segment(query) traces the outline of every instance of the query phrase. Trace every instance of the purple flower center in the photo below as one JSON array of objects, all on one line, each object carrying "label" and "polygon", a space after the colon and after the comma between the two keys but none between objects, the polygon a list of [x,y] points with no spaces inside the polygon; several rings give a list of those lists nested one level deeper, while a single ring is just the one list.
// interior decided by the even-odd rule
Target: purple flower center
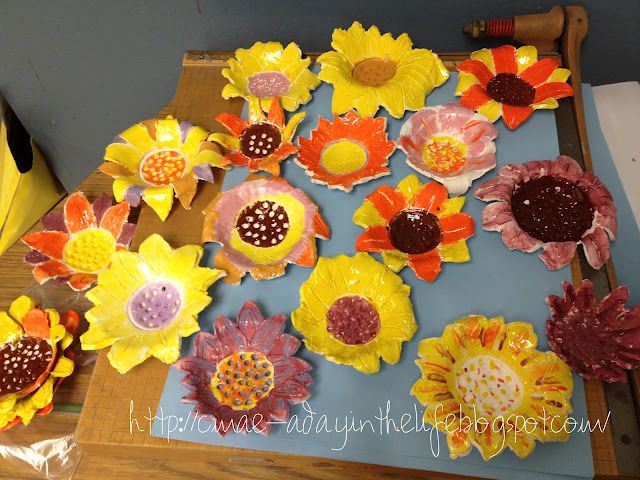
[{"label": "purple flower center", "polygon": [[396,214],[388,224],[389,238],[393,246],[401,252],[409,254],[419,254],[432,250],[441,242],[442,234],[439,222],[437,217],[423,209],[414,208],[403,210]]},{"label": "purple flower center", "polygon": [[284,74],[278,71],[272,71],[268,72],[261,72],[251,75],[248,80],[247,88],[250,94],[259,98],[268,98],[276,96],[281,96],[287,93],[291,87],[291,83],[288,77]]},{"label": "purple flower center", "polygon": [[340,298],[330,307],[327,313],[327,330],[333,337],[346,344],[351,345],[362,345],[371,341],[378,333],[380,329],[380,321],[378,313],[373,305],[366,299],[357,295],[353,295]]},{"label": "purple flower center", "polygon": [[181,309],[182,305],[182,300],[180,292],[172,283],[165,281],[160,281],[147,284],[138,290],[129,300],[128,311],[130,321],[138,328],[144,330],[155,330],[163,328],[170,324],[176,317]]}]

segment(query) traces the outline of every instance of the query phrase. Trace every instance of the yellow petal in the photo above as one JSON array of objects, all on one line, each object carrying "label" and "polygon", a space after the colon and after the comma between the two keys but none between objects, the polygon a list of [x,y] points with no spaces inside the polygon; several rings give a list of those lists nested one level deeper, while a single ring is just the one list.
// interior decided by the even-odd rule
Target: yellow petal
[{"label": "yellow petal", "polygon": [[150,349],[146,342],[145,334],[141,334],[118,340],[113,344],[107,356],[111,364],[119,373],[123,374],[127,372],[132,368],[144,362],[151,354]]},{"label": "yellow petal", "polygon": [[463,239],[456,242],[450,244],[444,245],[442,244],[438,246],[438,250],[442,260],[446,262],[455,262],[457,263],[470,261],[470,256],[468,248],[466,243],[466,239]]},{"label": "yellow petal", "polygon": [[22,336],[23,331],[20,325],[15,321],[8,316],[6,312],[0,312],[0,345],[10,342],[19,337]]},{"label": "yellow petal", "polygon": [[160,274],[165,272],[165,266],[169,258],[173,251],[171,247],[165,239],[159,234],[153,234],[148,237],[140,244],[138,254],[141,259],[156,273]]},{"label": "yellow petal", "polygon": [[194,157],[192,162],[193,166],[205,164],[218,168],[223,168],[227,169],[231,167],[230,166],[221,154],[213,150],[206,149],[201,151]]},{"label": "yellow petal", "polygon": [[455,95],[460,96],[472,86],[476,84],[480,84],[480,81],[473,75],[469,73],[465,72],[458,72],[458,83],[455,90]]},{"label": "yellow petal", "polygon": [[288,123],[286,125],[283,130],[283,136],[285,140],[290,141],[292,138],[299,124],[306,116],[306,112],[299,112],[292,116]]},{"label": "yellow petal", "polygon": [[31,310],[35,307],[35,302],[30,298],[24,295],[22,295],[13,301],[10,306],[9,311],[9,315],[16,321],[21,324],[24,316]]},{"label": "yellow petal", "polygon": [[57,361],[54,367],[50,373],[51,376],[56,377],[68,377],[73,373],[74,369],[74,363],[71,359],[61,356]]},{"label": "yellow petal", "polygon": [[397,251],[385,250],[382,254],[383,263],[396,273],[406,265],[408,257],[407,255],[401,252]]},{"label": "yellow petal", "polygon": [[138,172],[140,162],[144,154],[140,151],[131,145],[119,143],[114,143],[107,146],[104,156],[105,160],[111,161],[123,166],[132,172]]},{"label": "yellow petal", "polygon": [[180,354],[181,337],[179,334],[179,325],[169,325],[171,326],[150,335],[154,338],[148,339],[151,355],[157,358],[164,363],[173,363],[179,358]]},{"label": "yellow petal", "polygon": [[361,206],[354,212],[352,220],[355,224],[365,228],[376,225],[385,225],[386,221],[381,217],[379,213],[371,202],[365,200]]},{"label": "yellow petal", "polygon": [[143,193],[143,199],[156,213],[163,222],[166,219],[170,212],[173,204],[174,192],[172,186],[168,186],[164,187],[150,187],[145,189]]},{"label": "yellow petal", "polygon": [[143,153],[156,149],[156,143],[151,137],[146,127],[139,123],[137,123],[118,135],[128,143]]},{"label": "yellow petal", "polygon": [[[202,142],[206,140],[208,135],[208,132],[202,128],[197,126],[194,126],[188,130],[187,136],[184,143],[180,147],[180,151],[190,160],[194,158],[197,154],[201,147]],[[178,137],[178,141],[180,141],[182,137]]]},{"label": "yellow petal", "polygon": [[236,151],[240,150],[240,140],[232,135],[221,133],[212,133],[208,138],[209,141],[216,142],[224,147],[229,150]]},{"label": "yellow petal", "polygon": [[480,50],[472,52],[470,56],[471,59],[479,60],[485,64],[489,69],[489,70],[495,74],[495,67],[492,54],[490,50],[486,48]]},{"label": "yellow petal", "polygon": [[466,197],[462,196],[450,198],[444,201],[440,208],[438,212],[438,217],[444,217],[450,215],[454,213],[459,213],[462,209],[464,205]]},{"label": "yellow petal", "polygon": [[537,103],[531,105],[533,109],[554,109],[559,107],[558,101],[553,98],[549,98],[541,102]]},{"label": "yellow petal", "polygon": [[502,105],[494,100],[490,100],[490,101],[478,107],[477,112],[485,116],[490,122],[494,122],[501,116],[502,112]]},{"label": "yellow petal", "polygon": [[537,62],[537,51],[536,47],[527,45],[521,47],[516,50],[516,59],[518,66],[518,73],[522,73],[527,68]]},{"label": "yellow petal", "polygon": [[141,183],[136,175],[131,176],[123,177],[118,177],[114,179],[113,186],[113,190],[114,196],[117,202],[121,202],[124,200],[126,192],[129,187],[133,185],[138,185]]},{"label": "yellow petal", "polygon": [[410,174],[398,183],[396,189],[400,191],[409,202],[415,195],[423,186],[423,185],[415,174]]},{"label": "yellow petal", "polygon": [[568,79],[571,73],[569,69],[561,68],[557,68],[557,69],[553,71],[553,72],[547,80],[547,82],[566,82]]}]

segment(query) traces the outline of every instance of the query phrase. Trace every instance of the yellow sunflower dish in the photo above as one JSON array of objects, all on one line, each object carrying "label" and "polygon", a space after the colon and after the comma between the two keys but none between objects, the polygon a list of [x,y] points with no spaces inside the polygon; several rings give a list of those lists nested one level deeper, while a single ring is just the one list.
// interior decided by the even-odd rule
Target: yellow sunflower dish
[{"label": "yellow sunflower dish", "polygon": [[324,355],[328,360],[340,364],[350,365],[361,372],[369,374],[379,371],[381,358],[392,365],[399,361],[403,342],[410,341],[417,329],[412,303],[409,298],[410,289],[398,275],[365,253],[358,253],[352,257],[342,255],[332,258],[320,258],[315,269],[300,290],[301,306],[291,314],[293,325],[305,336],[304,343],[309,350]]},{"label": "yellow sunflower dish", "polygon": [[480,315],[471,315],[446,326],[441,337],[425,339],[420,343],[417,363],[422,375],[410,391],[425,407],[424,422],[445,433],[451,458],[465,456],[476,446],[485,461],[498,455],[508,447],[520,458],[528,457],[534,449],[536,441],[567,441],[569,434],[565,425],[572,408],[570,401],[573,390],[573,381],[569,367],[553,352],[536,351],[537,339],[531,324],[522,322],[505,323],[502,317],[487,318]]},{"label": "yellow sunflower dish", "polygon": [[257,42],[248,49],[237,49],[234,57],[228,61],[229,68],[222,69],[222,75],[230,81],[223,89],[222,94],[223,98],[241,97],[247,100],[251,97],[258,98],[263,111],[269,111],[273,97],[280,97],[284,109],[291,112],[296,111],[301,104],[305,104],[311,100],[311,90],[315,89],[320,83],[318,77],[308,69],[310,58],[302,58],[302,52],[296,43],[290,43],[284,48],[280,42]]},{"label": "yellow sunflower dish", "polygon": [[184,209],[189,209],[196,192],[199,179],[213,183],[214,179],[211,167],[224,167],[226,162],[215,144],[207,141],[209,133],[204,129],[168,116],[164,119],[150,120],[137,123],[115,137],[112,143],[107,146],[104,157],[106,161],[100,168],[102,172],[114,178],[113,191],[118,203],[126,199],[133,207],[138,206],[141,198],[155,211],[162,221],[166,219],[173,205],[174,192]]},{"label": "yellow sunflower dish", "polygon": [[90,325],[88,331],[80,337],[83,350],[96,350],[111,346],[108,356],[111,365],[122,374],[152,356],[168,364],[179,359],[181,338],[188,336],[199,330],[197,315],[212,301],[207,292],[208,287],[226,274],[222,271],[198,266],[203,252],[202,246],[187,245],[174,250],[159,234],[153,234],[141,243],[138,253],[119,251],[114,254],[110,268],[98,275],[98,285],[85,295],[95,305],[85,315]]},{"label": "yellow sunflower dish", "polygon": [[395,40],[389,32],[382,35],[375,25],[366,30],[359,22],[354,22],[348,30],[334,29],[331,44],[335,51],[325,53],[317,59],[322,67],[319,76],[321,80],[333,84],[332,110],[334,114],[343,114],[355,107],[361,117],[374,116],[380,105],[394,117],[401,118],[406,110],[414,111],[424,107],[426,97],[434,88],[443,84],[449,78],[449,73],[437,55],[430,50],[412,48],[413,44],[408,34],[404,33]]}]

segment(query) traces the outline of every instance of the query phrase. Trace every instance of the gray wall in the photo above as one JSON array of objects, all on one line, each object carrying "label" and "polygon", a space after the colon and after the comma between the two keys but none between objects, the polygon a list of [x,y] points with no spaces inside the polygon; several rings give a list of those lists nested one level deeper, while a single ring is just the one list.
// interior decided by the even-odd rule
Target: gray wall
[{"label": "gray wall", "polygon": [[[367,25],[377,23],[383,31],[409,32],[415,44],[439,51],[462,51],[477,48],[461,32],[463,22],[476,18],[509,17],[517,14],[545,12],[558,1],[512,0],[450,0],[446,1],[390,0],[348,1],[263,0],[259,1],[187,0],[126,1],[120,0],[48,1],[0,0],[0,87],[44,152],[68,190],[73,188],[100,163],[104,147],[114,135],[136,121],[153,115],[172,98],[179,72],[183,52],[188,49],[232,50],[259,40],[297,41],[306,51],[328,50],[332,28],[348,26],[355,18]],[[640,0],[590,0],[586,2],[591,18],[590,32],[583,48],[583,76],[586,81],[598,84],[640,79],[639,49]]]}]

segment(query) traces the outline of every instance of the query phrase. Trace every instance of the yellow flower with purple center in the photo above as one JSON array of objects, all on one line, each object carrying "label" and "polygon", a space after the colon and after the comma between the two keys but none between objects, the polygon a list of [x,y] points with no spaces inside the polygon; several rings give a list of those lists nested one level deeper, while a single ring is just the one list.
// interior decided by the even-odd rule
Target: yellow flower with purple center
[{"label": "yellow flower with purple center", "polygon": [[567,441],[569,434],[565,424],[572,409],[570,401],[573,390],[573,380],[568,366],[553,352],[536,351],[537,339],[531,324],[522,322],[505,323],[502,317],[487,318],[480,315],[471,315],[446,326],[441,336],[420,341],[417,364],[422,376],[413,386],[411,392],[425,408],[423,420],[446,434],[451,459],[467,455],[475,446],[486,461],[500,454],[508,447],[521,458],[529,456],[535,447],[535,441]]}]

